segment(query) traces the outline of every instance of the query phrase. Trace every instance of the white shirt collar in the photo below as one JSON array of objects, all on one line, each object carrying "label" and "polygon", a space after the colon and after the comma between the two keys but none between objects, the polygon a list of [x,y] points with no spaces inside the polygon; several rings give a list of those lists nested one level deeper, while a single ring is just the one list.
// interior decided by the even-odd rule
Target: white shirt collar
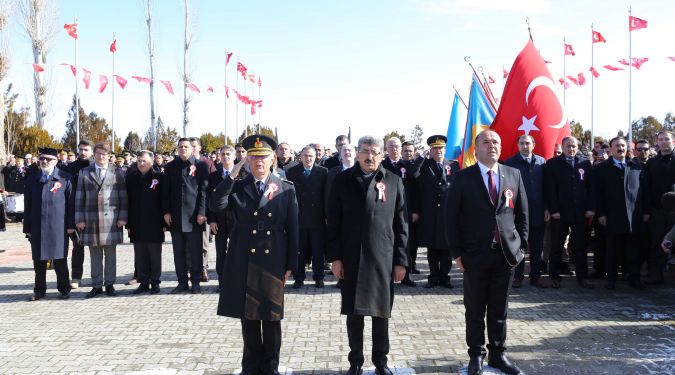
[{"label": "white shirt collar", "polygon": [[495,163],[492,168],[489,168],[483,164],[479,162],[477,162],[481,172],[481,175],[487,175],[487,171],[491,169],[496,176],[498,173],[498,163]]}]

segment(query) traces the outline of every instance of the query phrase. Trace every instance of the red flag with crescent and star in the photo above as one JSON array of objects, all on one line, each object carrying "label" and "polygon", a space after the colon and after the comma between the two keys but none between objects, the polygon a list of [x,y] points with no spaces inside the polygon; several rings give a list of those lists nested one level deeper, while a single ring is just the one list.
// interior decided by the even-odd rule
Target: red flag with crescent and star
[{"label": "red flag with crescent and star", "polygon": [[563,137],[571,135],[568,119],[560,97],[557,86],[544,60],[536,49],[532,41],[530,40],[516,58],[510,72],[496,116],[490,127],[500,135],[502,142],[502,148],[501,159],[506,159],[518,152],[518,139],[522,134],[527,134],[533,137],[536,144],[535,153],[548,159],[553,156],[555,143],[561,143]]},{"label": "red flag with crescent and star", "polygon": [[629,31],[632,31],[644,28],[647,28],[648,24],[648,21],[641,19],[637,17],[629,16]]},{"label": "red flag with crescent and star", "polygon": [[601,33],[594,30],[592,32],[592,42],[595,43],[606,43],[606,39],[604,37]]},{"label": "red flag with crescent and star", "polygon": [[75,39],[78,39],[78,23],[75,23],[71,24],[64,24],[64,28],[68,34],[70,36]]}]

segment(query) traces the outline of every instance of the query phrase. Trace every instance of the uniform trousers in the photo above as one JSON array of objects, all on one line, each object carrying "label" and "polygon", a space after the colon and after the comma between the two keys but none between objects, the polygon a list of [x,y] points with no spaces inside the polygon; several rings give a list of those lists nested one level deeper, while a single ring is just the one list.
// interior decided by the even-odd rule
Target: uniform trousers
[{"label": "uniform trousers", "polygon": [[494,245],[497,247],[481,251],[481,253],[470,256],[462,256],[462,262],[465,269],[463,275],[464,297],[466,332],[466,341],[469,348],[468,352],[469,356],[486,356],[484,332],[487,320],[488,348],[493,353],[504,352],[507,329],[506,323],[509,291],[513,278],[514,270],[506,261],[500,245]]},{"label": "uniform trousers", "polygon": [[91,270],[92,286],[95,288],[101,288],[103,285],[108,286],[112,286],[116,280],[116,245],[106,245],[102,246],[89,246],[91,261]]},{"label": "uniform trousers", "polygon": [[[69,282],[68,268],[67,263],[67,258],[60,259],[55,259],[52,261],[52,265],[57,277],[57,290],[62,293],[67,293],[71,290]],[[46,279],[47,265],[47,260],[34,260],[33,262],[35,273],[35,282],[34,293],[44,295],[47,289]]]},{"label": "uniform trousers", "polygon": [[[347,315],[346,322],[350,351],[348,355],[348,359],[351,366],[362,366],[364,362],[363,345],[364,315]],[[387,365],[387,355],[390,349],[388,331],[388,318],[376,317],[372,316],[372,337],[373,341],[372,352],[372,362],[377,367],[383,367]]]},{"label": "uniform trousers", "polygon": [[430,270],[430,274],[428,277],[428,282],[432,284],[437,284],[451,280],[449,274],[452,265],[452,261],[450,251],[448,248],[435,248],[429,247],[427,250],[427,256]]},{"label": "uniform trousers", "polygon": [[557,219],[551,219],[551,237],[552,245],[551,249],[549,274],[552,279],[561,280],[561,275],[562,261],[564,246],[568,233],[570,234],[568,245],[572,250],[570,253],[574,254],[576,280],[580,282],[586,279],[588,273],[586,241],[587,230],[587,226],[586,222],[570,223],[564,223]]},{"label": "uniform trousers", "polygon": [[191,260],[191,280],[193,285],[199,285],[201,278],[201,273],[203,268],[202,261],[202,239],[203,231],[200,230],[191,232],[171,231],[172,241],[172,245],[174,256],[174,261],[178,284],[182,286],[187,286],[188,282],[187,272],[188,270],[188,265],[186,257],[189,256]]},{"label": "uniform trousers", "polygon": [[624,258],[625,259],[627,270],[624,267],[623,272],[628,271],[631,283],[640,282],[640,250],[638,241],[639,235],[630,233],[612,234],[606,232],[606,243],[607,245],[605,255],[606,264],[605,269],[607,276],[607,281],[612,282],[616,282],[618,273],[619,266]]},{"label": "uniform trousers", "polygon": [[137,272],[137,279],[139,283],[149,285],[147,284],[157,285],[160,283],[161,273],[161,243],[149,242],[133,242],[134,252],[134,259]]},{"label": "uniform trousers", "polygon": [[268,321],[241,319],[242,331],[242,336],[244,343],[242,362],[242,371],[245,370],[252,374],[261,374],[268,375],[278,371],[280,350],[282,337],[281,326],[281,321]]},{"label": "uniform trousers", "polygon": [[81,232],[77,230],[75,232],[69,235],[73,245],[71,261],[72,273],[72,279],[81,280],[83,273],[83,268],[85,256],[84,245],[81,244],[80,240]]}]

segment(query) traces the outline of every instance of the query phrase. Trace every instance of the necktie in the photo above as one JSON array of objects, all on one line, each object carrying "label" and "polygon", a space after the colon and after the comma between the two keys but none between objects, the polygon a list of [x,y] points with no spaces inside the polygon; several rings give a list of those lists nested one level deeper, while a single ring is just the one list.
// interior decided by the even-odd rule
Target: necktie
[{"label": "necktie", "polygon": [[304,176],[307,177],[310,175],[311,171],[312,170],[307,170],[306,168],[303,172]]},{"label": "necktie", "polygon": [[443,164],[441,163],[437,163],[438,167],[438,169],[441,175],[443,174]]},{"label": "necktie", "polygon": [[40,182],[42,183],[46,183],[48,181],[49,177],[49,175],[43,173],[40,178]]},{"label": "necktie", "polygon": [[[488,173],[488,187],[490,198],[493,204],[493,205],[497,205],[498,198],[498,194],[495,181],[494,182],[493,176],[494,172],[492,170],[488,170],[487,175]],[[497,224],[495,224],[494,233],[494,239],[497,244],[500,244],[501,242]]]},{"label": "necktie", "polygon": [[224,170],[223,173],[224,179],[228,179],[226,178],[228,177],[230,172],[228,170]]},{"label": "necktie", "polygon": [[622,171],[623,170],[625,169],[625,164],[623,163],[619,163],[619,167]]},{"label": "necktie", "polygon": [[263,182],[261,181],[256,181],[256,187],[259,194],[260,195],[262,196],[263,192]]},{"label": "necktie", "polygon": [[105,175],[106,169],[103,168],[99,168],[99,177],[102,181],[103,180]]},{"label": "necktie", "polygon": [[574,167],[574,158],[566,158],[567,161],[569,165],[572,165],[570,166]]},{"label": "necktie", "polygon": [[526,161],[528,165],[531,164],[531,158],[527,157],[526,159],[525,157],[525,161]]}]

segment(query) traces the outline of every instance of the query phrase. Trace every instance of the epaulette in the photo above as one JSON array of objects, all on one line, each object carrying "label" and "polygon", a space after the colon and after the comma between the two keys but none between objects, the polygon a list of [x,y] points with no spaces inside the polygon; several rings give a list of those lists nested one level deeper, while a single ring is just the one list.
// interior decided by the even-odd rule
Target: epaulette
[{"label": "epaulette", "polygon": [[293,186],[294,184],[293,182],[285,179],[281,179],[281,181],[290,185]]}]

